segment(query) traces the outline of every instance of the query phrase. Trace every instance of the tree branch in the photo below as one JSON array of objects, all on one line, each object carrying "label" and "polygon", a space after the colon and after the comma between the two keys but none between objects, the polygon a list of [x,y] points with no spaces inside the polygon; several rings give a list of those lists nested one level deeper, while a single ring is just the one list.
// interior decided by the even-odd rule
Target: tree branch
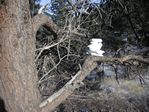
[{"label": "tree branch", "polygon": [[113,58],[105,57],[101,57],[97,56],[97,57],[95,56],[93,57],[93,61],[108,62],[117,62],[115,61],[122,63],[126,62],[130,60],[136,60],[143,63],[149,64],[149,58],[143,58],[142,56],[136,55],[128,55],[126,56],[125,56],[121,58]]},{"label": "tree branch", "polygon": [[[32,23],[35,35],[36,33],[40,27],[41,26],[43,25],[46,29],[50,30],[54,35],[59,36],[60,39],[64,33],[68,33],[67,32],[57,26],[50,17],[45,15],[46,14],[39,14],[35,16],[32,18]],[[71,31],[69,32],[75,35],[82,36],[83,36],[83,37],[87,35],[80,33],[76,31]]]},{"label": "tree branch", "polygon": [[59,33],[60,31],[61,33],[61,29],[55,24],[51,18],[43,14],[39,14],[37,15],[32,18],[32,22],[35,34],[36,34],[36,33],[40,27],[40,26],[44,25],[47,29],[51,31],[55,34],[58,35]]},{"label": "tree branch", "polygon": [[67,83],[66,83],[64,87],[59,90],[59,91],[55,93],[51,96],[45,100],[40,104],[40,108],[42,108],[42,112],[49,112],[53,110],[60,104],[64,101],[65,101],[67,97],[71,95],[76,88],[80,88],[79,87],[81,83],[90,72],[96,67],[96,63],[95,63],[96,61],[105,62],[114,62],[118,61],[118,62],[122,63],[126,62],[130,60],[135,60],[139,61],[143,63],[149,64],[149,59],[145,59],[141,56],[131,55],[126,56],[121,58],[113,58],[105,57],[101,57],[97,56],[99,57],[94,56],[88,57],[87,58],[84,63],[81,70]]},{"label": "tree branch", "polygon": [[49,112],[53,110],[60,104],[64,101],[66,100],[66,98],[72,94],[74,90],[80,86],[80,84],[84,79],[90,72],[91,71],[96,67],[96,63],[93,62],[92,59],[93,61],[92,57],[88,57],[85,61],[83,65],[81,70],[67,83],[66,83],[64,87],[59,90],[59,91],[55,93],[47,99],[43,101],[40,105],[40,108],[42,108],[42,112]]}]

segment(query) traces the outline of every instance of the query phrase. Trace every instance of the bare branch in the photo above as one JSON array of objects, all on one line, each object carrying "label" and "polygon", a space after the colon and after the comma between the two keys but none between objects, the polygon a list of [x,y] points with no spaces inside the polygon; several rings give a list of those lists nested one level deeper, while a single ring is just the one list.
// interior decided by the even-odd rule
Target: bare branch
[{"label": "bare branch", "polygon": [[52,71],[56,68],[57,68],[57,67],[66,56],[67,58],[67,55],[63,56],[62,58],[60,58],[58,63],[51,69],[45,74],[42,76],[38,82],[39,85],[45,77]]},{"label": "bare branch", "polygon": [[[54,35],[58,36],[58,38],[62,38],[62,36],[64,33],[68,33],[67,32],[60,28],[55,24],[51,18],[43,14],[39,14],[35,16],[32,18],[32,23],[35,35],[36,33],[40,27],[41,26],[43,25],[44,27],[51,31]],[[69,32],[75,35],[81,36],[85,36],[85,35],[74,30],[72,32],[72,30]]]},{"label": "bare branch", "polygon": [[149,64],[149,59],[145,59],[141,56],[131,55],[129,55],[121,58],[100,57],[98,56],[99,57],[94,56],[90,57],[87,58],[84,63],[81,70],[67,83],[66,83],[64,87],[59,90],[59,91],[55,93],[47,99],[43,101],[40,105],[40,108],[42,108],[42,112],[49,112],[53,110],[60,104],[64,101],[65,101],[66,98],[71,95],[76,88],[80,88],[79,87],[81,83],[90,72],[96,67],[96,63],[93,63],[97,61],[106,62],[113,62],[117,61],[122,63],[126,62],[130,60],[136,60],[144,63]]},{"label": "bare branch", "polygon": [[93,61],[97,61],[106,62],[113,62],[117,61],[121,63],[127,62],[127,61],[131,60],[135,60],[139,61],[143,63],[149,64],[149,58],[143,58],[142,56],[136,55],[128,55],[126,56],[125,56],[121,58],[117,58],[103,57],[98,57],[100,56],[95,57],[94,55],[93,60]]},{"label": "bare branch", "polygon": [[69,38],[61,38],[57,43],[53,43],[52,45],[45,46],[41,48],[38,48],[37,51],[41,50],[40,51],[39,54],[36,56],[35,61],[36,62],[39,58],[43,51],[51,48],[58,45],[59,44],[63,42]]},{"label": "bare branch", "polygon": [[74,90],[80,86],[79,84],[83,81],[83,80],[90,72],[91,71],[96,67],[96,63],[95,63],[92,61],[92,57],[88,57],[83,65],[81,70],[67,83],[66,83],[64,87],[59,90],[59,91],[55,93],[47,99],[43,101],[40,105],[40,108],[42,108],[42,112],[49,112],[53,110],[61,103],[66,100],[67,97],[72,94]]},{"label": "bare branch", "polygon": [[51,18],[43,14],[39,14],[37,15],[32,18],[32,23],[33,21],[32,25],[33,23],[34,32],[36,33],[40,26],[44,25],[44,26],[57,35],[58,35],[61,30],[53,21]]}]

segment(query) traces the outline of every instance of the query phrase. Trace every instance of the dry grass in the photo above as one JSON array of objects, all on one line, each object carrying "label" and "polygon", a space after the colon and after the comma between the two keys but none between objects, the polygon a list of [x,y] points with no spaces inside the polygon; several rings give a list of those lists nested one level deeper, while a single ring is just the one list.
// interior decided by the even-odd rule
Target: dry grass
[{"label": "dry grass", "polygon": [[103,84],[107,87],[105,88],[111,87],[115,88],[114,91],[108,92],[103,89],[99,90],[89,90],[84,87],[80,88],[80,89],[75,91],[74,94],[69,97],[64,103],[59,106],[55,112],[149,112],[149,99],[148,94],[149,96],[148,89],[149,88],[141,86],[137,80],[130,80],[132,81],[126,80],[121,80],[119,85],[115,80],[114,80],[110,78],[107,78],[102,81],[101,85]]}]

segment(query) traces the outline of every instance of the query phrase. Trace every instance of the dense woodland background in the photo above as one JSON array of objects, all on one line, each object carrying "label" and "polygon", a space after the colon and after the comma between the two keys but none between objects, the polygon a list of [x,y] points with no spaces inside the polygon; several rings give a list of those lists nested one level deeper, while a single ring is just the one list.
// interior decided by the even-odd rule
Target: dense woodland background
[{"label": "dense woodland background", "polygon": [[[99,38],[103,39],[103,46],[102,48],[105,52],[104,56],[113,57],[117,57],[119,58],[130,54],[141,55],[148,59],[149,55],[149,0],[102,0],[98,3],[94,3],[89,0],[76,0],[73,2],[70,0],[51,0],[51,7],[48,7],[44,12],[53,19],[57,25],[67,32],[62,39],[59,39],[56,34],[47,30],[46,27],[41,27],[37,34],[36,49],[37,47],[36,56],[36,64],[38,72],[39,80],[39,88],[42,94],[45,98],[62,87],[66,82],[70,80],[73,75],[75,75],[80,68],[79,65],[82,65],[87,54],[86,53],[88,50],[87,46],[89,45],[91,38]],[[138,111],[141,112],[145,112],[149,111],[148,92],[148,81],[149,69],[148,64],[137,62],[139,61],[130,61],[124,64],[112,62],[113,63],[101,63],[99,60],[98,65],[84,81],[82,87],[76,90],[70,97],[67,101],[59,106],[57,110],[59,112],[106,112],[127,112],[125,111],[134,112]],[[31,10],[33,15],[36,14],[40,6],[37,2],[32,1]],[[50,46],[50,47],[46,49],[46,46]],[[45,47],[45,49],[39,49]]]},{"label": "dense woodland background", "polygon": [[[15,0],[11,3],[7,0],[0,0],[0,33],[3,35],[0,35],[0,106],[5,107],[6,105],[6,109],[0,110],[6,112],[6,110],[14,112],[46,112],[54,110],[54,112],[149,112],[149,38],[149,0],[100,0],[97,4],[91,0],[53,0],[42,9],[42,14],[38,14],[42,6],[40,4],[43,0],[29,0],[29,5],[27,0]],[[92,38],[103,39],[103,46],[102,48],[105,52],[103,57],[94,57],[90,56],[88,46]],[[35,41],[32,37],[36,35],[36,50],[33,44]],[[30,4],[30,10],[27,9]],[[34,67],[34,61],[36,67]]]}]

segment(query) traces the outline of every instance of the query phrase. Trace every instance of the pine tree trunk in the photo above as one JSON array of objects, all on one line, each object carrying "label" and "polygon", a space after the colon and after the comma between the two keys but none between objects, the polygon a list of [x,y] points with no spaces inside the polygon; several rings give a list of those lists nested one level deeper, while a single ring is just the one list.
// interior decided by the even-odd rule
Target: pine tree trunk
[{"label": "pine tree trunk", "polygon": [[0,98],[4,101],[6,108],[7,112],[38,112],[39,95],[36,83],[37,83],[37,78],[35,66],[34,62],[35,46],[35,35],[33,31],[32,24],[32,22],[29,9],[29,4],[28,0],[5,0],[3,6],[0,6]]}]

